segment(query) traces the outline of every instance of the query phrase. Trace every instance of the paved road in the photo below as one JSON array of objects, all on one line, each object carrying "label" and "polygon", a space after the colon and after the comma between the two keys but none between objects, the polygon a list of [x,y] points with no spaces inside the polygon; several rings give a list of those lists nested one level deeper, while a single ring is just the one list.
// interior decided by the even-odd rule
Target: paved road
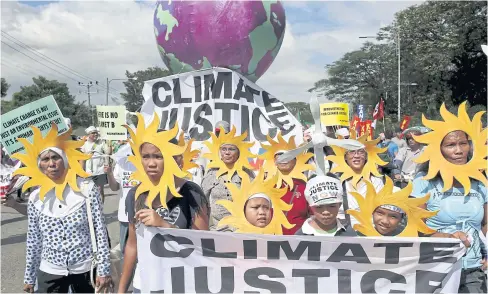
[{"label": "paved road", "polygon": [[[25,247],[27,223],[27,217],[21,214],[12,208],[1,206],[1,293],[17,293],[22,292],[23,286],[23,280],[25,264]],[[104,210],[105,217],[113,247],[119,243],[119,228],[117,216],[118,202],[117,192],[113,192],[106,188],[105,193],[106,197],[105,201]]]}]

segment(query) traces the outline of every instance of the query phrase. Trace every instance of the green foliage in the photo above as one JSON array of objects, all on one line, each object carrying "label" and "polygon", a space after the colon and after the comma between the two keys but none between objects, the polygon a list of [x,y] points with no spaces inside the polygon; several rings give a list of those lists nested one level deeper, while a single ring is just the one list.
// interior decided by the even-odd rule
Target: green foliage
[{"label": "green foliage", "polygon": [[3,77],[2,79],[1,77],[1,98],[5,97],[7,94],[7,92],[10,86]]},{"label": "green foliage", "polygon": [[142,95],[142,90],[144,86],[144,82],[153,79],[165,77],[172,74],[167,70],[159,67],[151,67],[144,70],[139,71],[132,73],[126,70],[126,77],[129,79],[136,79],[124,82],[124,86],[126,87],[126,93],[121,93],[122,98],[124,99],[127,110],[133,112],[138,111],[144,102],[144,99]]},{"label": "green foliage", "polygon": [[401,62],[401,84],[417,83],[417,86],[401,86],[401,114],[415,114],[411,124],[420,122],[419,112],[431,117],[437,116],[440,105],[444,102],[448,105],[456,105],[467,99],[471,105],[486,105],[486,96],[487,60],[481,49],[480,44],[487,44],[487,29],[486,25],[487,3],[480,1],[462,1],[454,2],[429,1],[419,5],[412,6],[396,14],[395,19],[392,24],[380,30],[374,43],[366,42],[361,49],[347,53],[342,58],[327,66],[328,78],[316,82],[313,89],[323,93],[329,99],[357,104],[368,104],[374,107],[383,93],[386,100],[386,113],[393,117],[396,112],[398,95],[397,60],[397,36],[400,36]]},{"label": "green foliage", "polygon": [[292,114],[303,124],[313,124],[314,121],[311,113],[310,110],[309,104],[304,102],[289,102],[284,104],[286,107],[290,112]]},{"label": "green foliage", "polygon": [[90,126],[90,112],[88,107],[83,102],[81,103],[75,102],[75,96],[71,95],[67,86],[66,83],[61,83],[56,80],[49,80],[41,76],[33,79],[33,85],[27,86],[22,86],[20,91],[14,94],[11,102],[6,105],[2,102],[2,106],[8,106],[6,107],[2,107],[2,112],[4,113],[49,95],[53,95],[64,117],[70,118],[74,129],[80,126],[85,127]]}]

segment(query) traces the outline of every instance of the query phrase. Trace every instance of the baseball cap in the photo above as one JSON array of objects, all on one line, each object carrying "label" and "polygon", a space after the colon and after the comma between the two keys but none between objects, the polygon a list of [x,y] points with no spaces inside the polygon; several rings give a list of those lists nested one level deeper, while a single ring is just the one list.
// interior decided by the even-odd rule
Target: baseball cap
[{"label": "baseball cap", "polygon": [[305,193],[305,197],[307,201],[310,206],[315,206],[331,204],[339,203],[343,203],[343,191],[341,183],[339,179],[328,176],[316,176],[308,181],[306,186]]}]

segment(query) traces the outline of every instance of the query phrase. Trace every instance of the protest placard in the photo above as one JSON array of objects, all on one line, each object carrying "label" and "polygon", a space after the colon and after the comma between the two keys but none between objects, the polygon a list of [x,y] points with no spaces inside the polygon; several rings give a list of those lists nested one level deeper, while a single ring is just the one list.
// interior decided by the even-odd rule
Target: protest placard
[{"label": "protest placard", "polygon": [[320,105],[321,117],[321,122],[323,126],[345,126],[349,127],[349,105],[346,103],[324,103]]},{"label": "protest placard", "polygon": [[17,138],[25,138],[32,142],[31,140],[33,133],[30,126],[37,126],[44,136],[51,128],[51,123],[53,122],[57,125],[59,134],[65,133],[68,129],[63,116],[53,96],[51,94],[50,96],[37,100],[13,110],[3,115],[2,116],[2,123],[1,140],[2,144],[10,155],[19,152],[24,152],[24,148],[22,144],[18,142]]},{"label": "protest placard", "polygon": [[142,293],[206,293],[435,293],[457,293],[460,281],[461,265],[461,258],[466,251],[460,240],[444,238],[357,237],[291,236],[258,235],[190,230],[164,229],[141,225],[137,230],[137,245],[138,269]]},{"label": "protest placard", "polygon": [[300,123],[277,98],[239,74],[228,69],[218,68],[214,68],[206,70],[197,71],[146,81],[142,93],[146,101],[143,105],[141,111],[145,117],[151,117],[156,113],[161,119],[160,129],[169,129],[177,123],[182,130],[187,133],[198,142],[210,139],[209,132],[213,132],[216,122],[223,120],[235,126],[239,135],[247,130],[247,140],[253,142],[266,141],[266,134],[274,138],[279,130],[285,139],[295,134],[298,145],[303,141],[302,127]]},{"label": "protest placard", "polygon": [[106,140],[123,140],[127,139],[127,129],[122,125],[126,125],[126,107],[122,105],[123,106],[103,106],[97,105],[97,119],[101,137]]}]

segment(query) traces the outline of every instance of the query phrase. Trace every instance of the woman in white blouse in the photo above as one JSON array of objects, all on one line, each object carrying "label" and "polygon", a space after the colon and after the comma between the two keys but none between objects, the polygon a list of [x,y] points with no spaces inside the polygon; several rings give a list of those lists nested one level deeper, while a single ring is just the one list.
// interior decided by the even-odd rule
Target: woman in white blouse
[{"label": "woman in white blouse", "polygon": [[[37,158],[37,170],[30,154],[24,157],[20,154],[18,158],[26,162],[27,167],[18,171],[31,177],[33,183],[42,178],[43,184],[31,193],[28,204],[28,228],[26,246],[26,265],[23,291],[33,293],[37,278],[38,292],[43,293],[61,292],[66,294],[69,290],[74,293],[94,293],[90,276],[92,264],[92,245],[88,219],[88,208],[91,208],[91,217],[93,221],[98,251],[97,258],[98,262],[96,283],[97,291],[103,292],[111,287],[109,242],[102,210],[100,193],[92,181],[87,181],[76,177],[77,173],[70,172],[79,157],[69,161],[65,151],[56,147],[50,147],[41,151]],[[86,193],[76,192],[71,187],[75,182]]]}]

